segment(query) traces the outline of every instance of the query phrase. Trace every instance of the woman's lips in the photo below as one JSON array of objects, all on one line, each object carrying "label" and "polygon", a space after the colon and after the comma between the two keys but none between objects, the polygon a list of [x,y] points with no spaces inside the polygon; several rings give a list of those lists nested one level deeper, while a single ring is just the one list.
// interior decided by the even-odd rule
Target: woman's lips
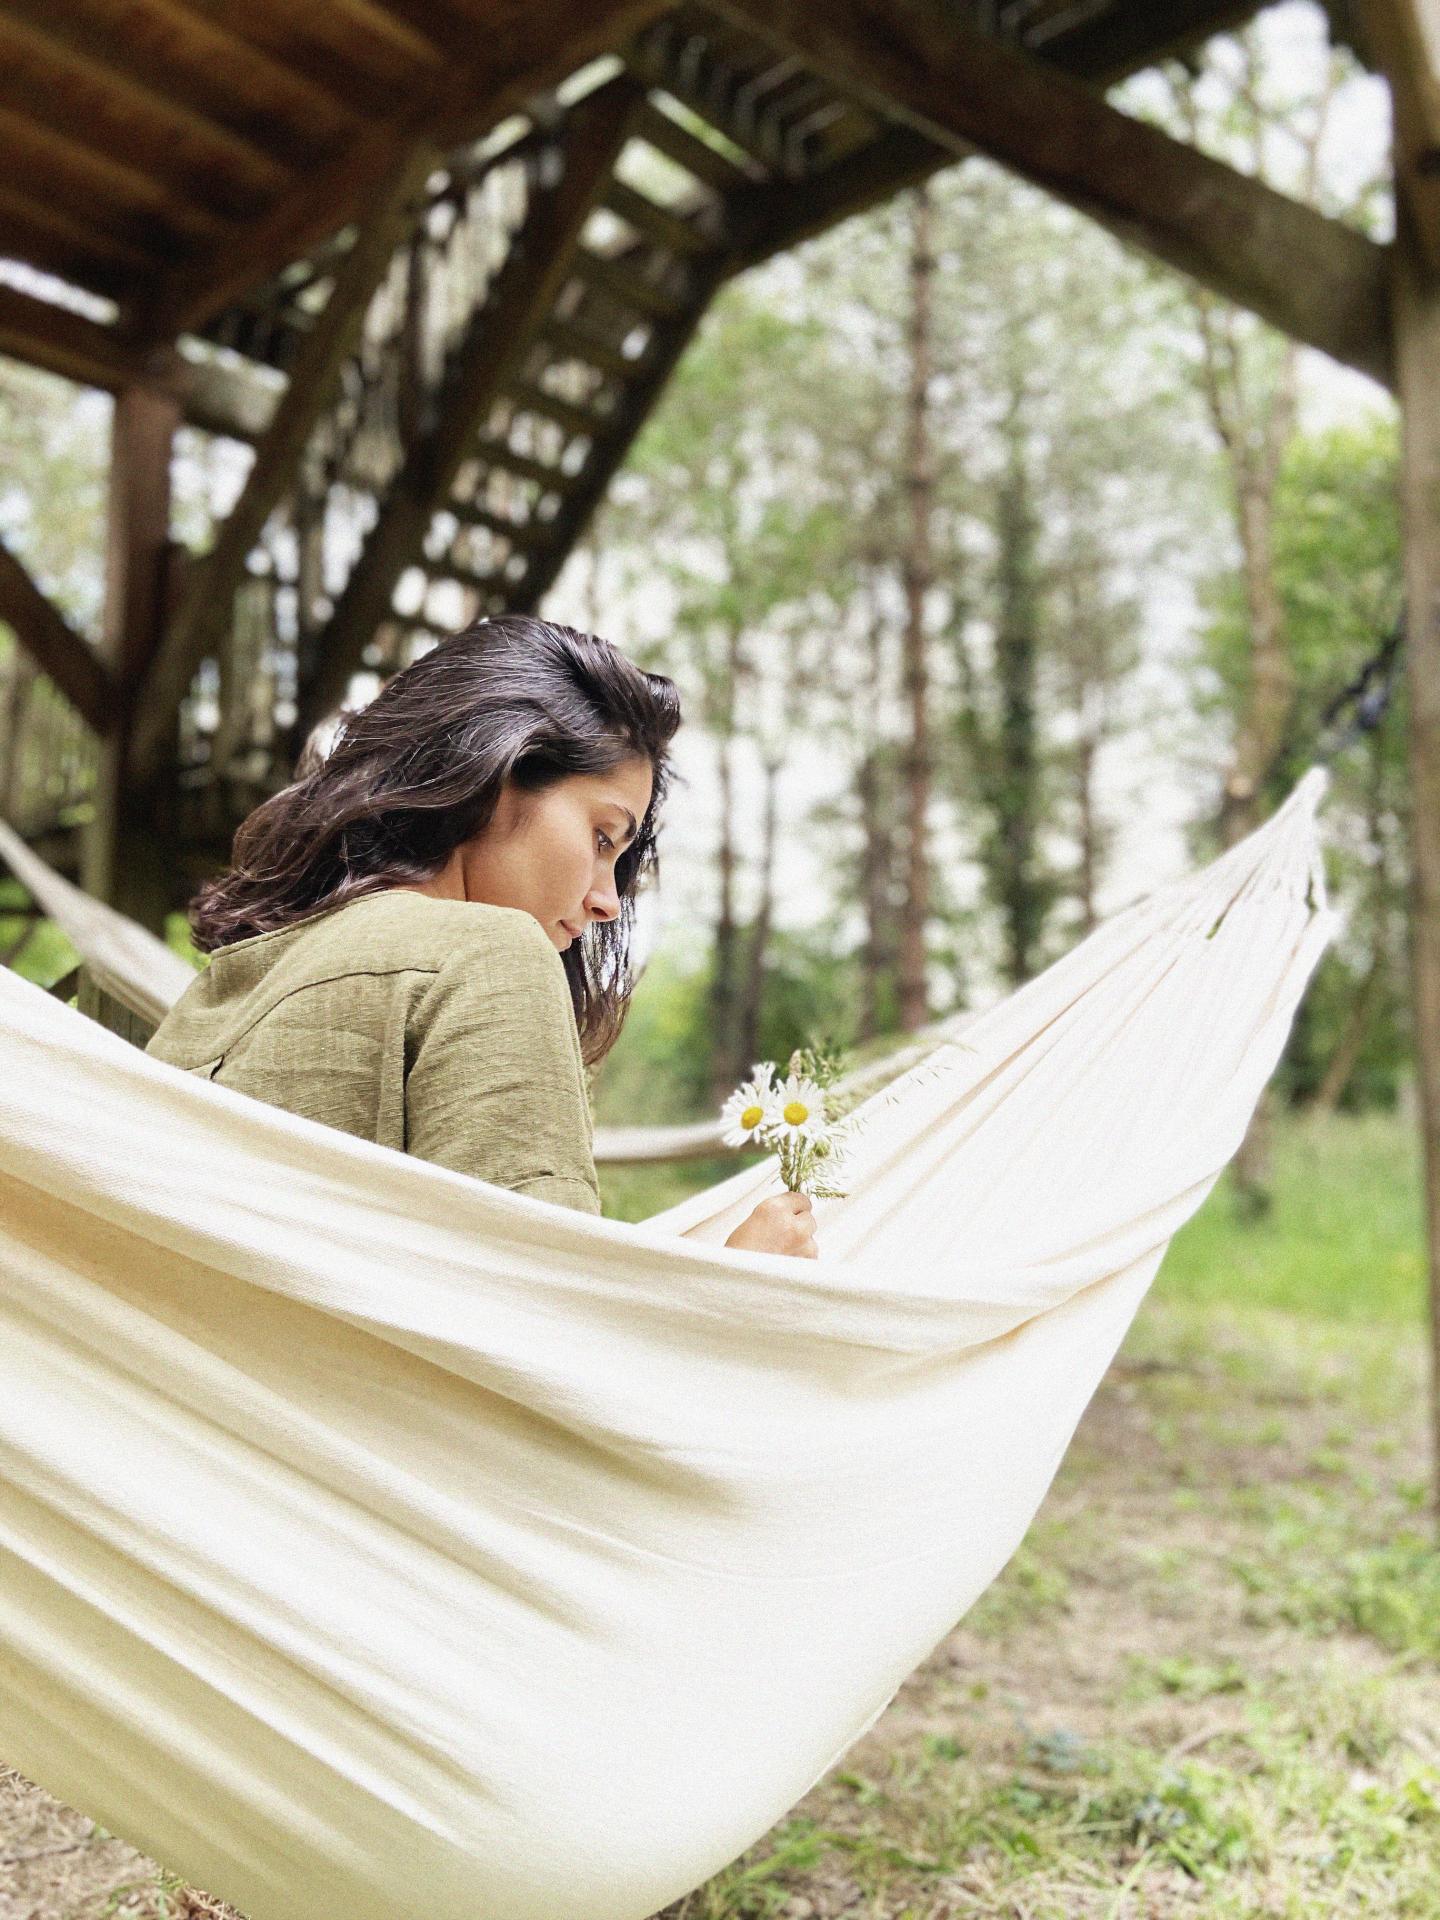
[{"label": "woman's lips", "polygon": [[573,926],[569,923],[563,921],[559,923],[564,931],[573,938],[579,938],[581,930]]}]

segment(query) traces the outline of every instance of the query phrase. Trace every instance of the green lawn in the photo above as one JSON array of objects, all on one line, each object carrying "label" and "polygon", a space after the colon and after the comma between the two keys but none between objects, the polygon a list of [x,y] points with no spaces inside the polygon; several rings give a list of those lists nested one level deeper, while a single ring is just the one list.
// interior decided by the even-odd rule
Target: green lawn
[{"label": "green lawn", "polygon": [[1243,1304],[1342,1321],[1415,1323],[1423,1314],[1425,1290],[1418,1126],[1396,1113],[1372,1113],[1361,1117],[1281,1115],[1274,1141],[1275,1204],[1269,1216],[1256,1225],[1238,1221],[1228,1170],[1198,1214],[1173,1241],[1158,1279],[1159,1297],[1196,1303]]}]

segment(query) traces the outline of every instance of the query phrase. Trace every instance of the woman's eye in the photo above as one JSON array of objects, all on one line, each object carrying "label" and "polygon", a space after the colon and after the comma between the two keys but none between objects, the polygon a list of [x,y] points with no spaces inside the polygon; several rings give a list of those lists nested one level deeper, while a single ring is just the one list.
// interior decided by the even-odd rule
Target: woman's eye
[{"label": "woman's eye", "polygon": [[597,830],[597,835],[602,850],[607,852],[613,850],[614,844],[606,834],[602,831]]}]

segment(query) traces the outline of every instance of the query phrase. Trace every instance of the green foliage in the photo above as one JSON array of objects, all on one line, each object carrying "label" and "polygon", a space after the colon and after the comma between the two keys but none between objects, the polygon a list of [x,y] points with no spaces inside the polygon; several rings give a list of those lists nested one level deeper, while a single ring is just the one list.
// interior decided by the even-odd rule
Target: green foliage
[{"label": "green foliage", "polygon": [[28,935],[23,947],[10,964],[20,976],[47,988],[73,969],[80,956],[60,929],[48,920],[33,921],[14,912],[6,913],[6,906],[16,907],[27,903],[28,896],[22,886],[8,875],[0,873],[0,953],[7,952],[22,935]]},{"label": "green foliage", "polygon": [[1266,1218],[1244,1227],[1237,1220],[1228,1170],[1197,1215],[1173,1239],[1156,1284],[1162,1296],[1221,1307],[1230,1301],[1345,1321],[1417,1323],[1423,1311],[1424,1279],[1418,1152],[1413,1121],[1399,1113],[1370,1112],[1359,1118],[1316,1115],[1285,1119],[1276,1129],[1274,1206]]},{"label": "green foliage", "polygon": [[[1402,587],[1396,480],[1397,434],[1393,418],[1379,414],[1367,422],[1294,438],[1278,478],[1275,508],[1275,565],[1296,689],[1286,745],[1270,774],[1265,803],[1273,809],[1304,770],[1320,740],[1324,711],[1374,653],[1400,611]],[[1282,1093],[1299,1102],[1315,1094],[1354,1021],[1359,1035],[1352,1071],[1340,1095],[1347,1108],[1394,1104],[1413,1057],[1407,985],[1408,793],[1406,698],[1402,674],[1383,724],[1334,760],[1324,814],[1331,888],[1350,924],[1316,973],[1276,1080]],[[1213,712],[1239,715],[1249,695],[1249,628],[1239,581],[1227,573],[1211,591],[1211,617],[1202,637],[1197,697]]]}]

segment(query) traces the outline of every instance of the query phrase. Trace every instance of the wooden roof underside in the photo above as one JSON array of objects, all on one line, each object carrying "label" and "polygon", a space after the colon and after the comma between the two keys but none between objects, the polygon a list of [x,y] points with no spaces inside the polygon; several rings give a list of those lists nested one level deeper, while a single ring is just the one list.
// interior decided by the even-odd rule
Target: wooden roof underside
[{"label": "wooden roof underside", "polygon": [[[288,682],[289,737],[265,749],[276,764],[343,695],[356,667],[403,664],[404,648],[487,614],[539,605],[724,280],[920,180],[978,145],[1127,233],[1142,225],[1150,250],[1379,378],[1388,377],[1382,250],[1105,107],[1099,88],[1251,17],[1261,0],[595,0],[352,0],[33,0],[0,0],[0,251],[114,305],[98,320],[0,283],[0,351],[99,386],[164,391],[193,424],[255,442],[259,456],[213,549],[190,565],[157,655],[122,695],[138,714],[131,771],[155,774],[202,663],[220,658],[227,686],[251,671],[228,659],[254,624],[237,611],[245,584],[278,597],[265,618]],[[0,609],[97,732],[117,703],[94,679],[92,649],[47,612],[16,565],[0,573]],[[249,722],[239,713],[196,751],[218,768]],[[325,530],[340,503],[343,554]],[[651,154],[638,175],[625,165],[636,144]],[[656,186],[655,155],[669,163],[669,188]]]},{"label": "wooden roof underside", "polygon": [[[659,82],[667,39],[682,74],[687,50],[701,109],[750,132],[762,172],[775,177],[777,208],[842,160],[850,176],[886,129],[760,43],[710,22],[705,53],[693,44],[708,26],[693,9],[647,0],[306,0],[62,0],[4,0],[0,7],[0,255],[22,260],[118,306],[118,331],[138,346],[172,341],[181,329],[201,327],[345,225],[386,171],[397,145],[423,132],[445,147],[479,135],[602,52],[639,52],[640,78]],[[954,0],[957,14],[1085,77],[1106,81],[1249,16],[1257,0]],[[821,221],[847,210],[823,192],[814,199]]]}]

